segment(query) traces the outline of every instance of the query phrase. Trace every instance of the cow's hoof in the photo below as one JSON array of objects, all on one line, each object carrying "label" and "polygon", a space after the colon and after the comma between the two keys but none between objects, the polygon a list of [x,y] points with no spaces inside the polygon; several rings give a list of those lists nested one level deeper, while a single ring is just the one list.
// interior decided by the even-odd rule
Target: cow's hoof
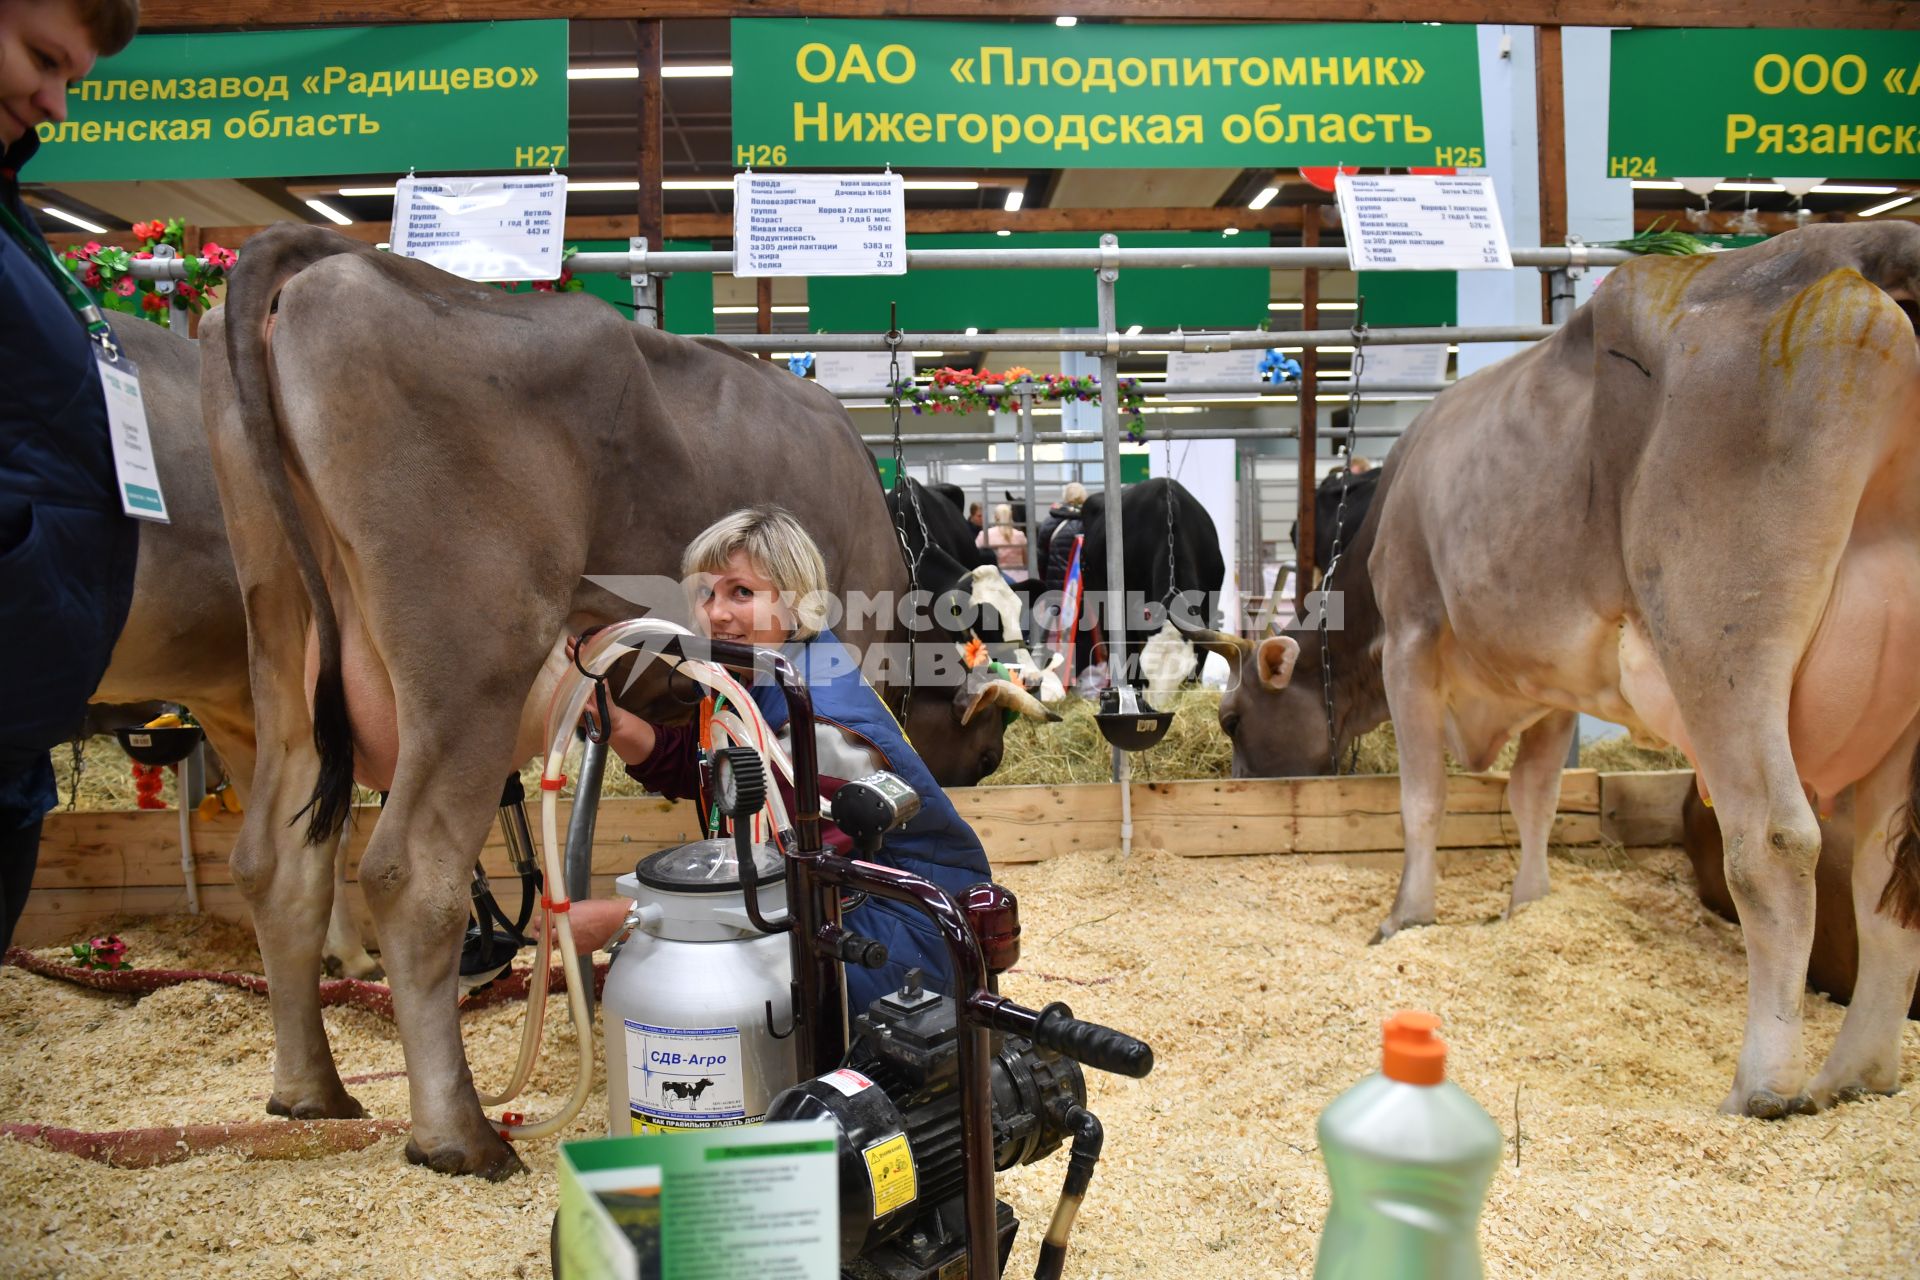
[{"label": "cow's hoof", "polygon": [[347,978],[360,981],[377,982],[385,977],[384,968],[368,954],[362,952],[361,956],[344,959],[330,955],[323,957],[325,972],[331,978]]},{"label": "cow's hoof", "polygon": [[297,1099],[289,1103],[276,1093],[269,1097],[266,1108],[270,1114],[296,1120],[345,1119],[362,1119],[366,1114],[364,1107],[341,1087],[335,1085],[331,1089]]},{"label": "cow's hoof", "polygon": [[1813,1099],[1808,1093],[1797,1093],[1790,1098],[1772,1090],[1760,1089],[1749,1093],[1739,1107],[1737,1113],[1764,1120],[1777,1120],[1793,1114],[1808,1115],[1815,1114],[1817,1110]]},{"label": "cow's hoof", "polygon": [[503,1181],[525,1170],[525,1166],[511,1146],[497,1136],[489,1135],[486,1141],[478,1144],[472,1149],[454,1144],[441,1145],[430,1151],[423,1149],[411,1138],[407,1144],[406,1155],[409,1162],[448,1175],[475,1175],[492,1182]]},{"label": "cow's hoof", "polygon": [[1855,1081],[1836,1088],[1825,1088],[1817,1083],[1810,1091],[1814,1101],[1821,1110],[1878,1096],[1893,1096],[1899,1090],[1878,1088],[1862,1082]]},{"label": "cow's hoof", "polygon": [[1434,923],[1432,919],[1397,922],[1390,916],[1377,929],[1375,934],[1369,941],[1369,946],[1379,945],[1405,929],[1428,926]]}]

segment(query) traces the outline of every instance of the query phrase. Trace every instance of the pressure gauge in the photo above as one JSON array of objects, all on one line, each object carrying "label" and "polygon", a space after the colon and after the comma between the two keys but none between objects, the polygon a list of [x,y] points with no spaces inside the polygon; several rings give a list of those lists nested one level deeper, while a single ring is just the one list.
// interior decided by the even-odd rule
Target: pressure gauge
[{"label": "pressure gauge", "polygon": [[750,747],[734,746],[717,750],[712,763],[714,795],[720,809],[727,817],[738,820],[751,817],[759,812],[765,803],[766,787],[764,767],[758,753]]}]

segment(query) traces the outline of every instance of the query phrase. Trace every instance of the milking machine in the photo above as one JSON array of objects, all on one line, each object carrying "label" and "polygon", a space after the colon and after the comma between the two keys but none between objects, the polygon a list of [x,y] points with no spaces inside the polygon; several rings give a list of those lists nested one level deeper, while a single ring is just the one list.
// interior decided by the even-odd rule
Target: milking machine
[{"label": "milking machine", "polygon": [[[873,862],[886,834],[917,813],[920,798],[898,777],[880,772],[840,787],[828,816],[854,841],[857,858],[824,847],[811,695],[789,662],[775,652],[722,641],[695,641],[707,658],[692,657],[689,633],[668,623],[640,619],[588,634],[548,718],[552,748],[542,786],[548,885],[560,884],[553,803],[561,752],[595,682],[642,639],[643,659],[663,660],[721,696],[710,764],[713,796],[731,831],[650,855],[618,884],[636,903],[601,999],[607,1028],[609,1132],[620,1135],[786,1120],[829,1118],[838,1129],[842,1275],[889,1280],[998,1279],[1018,1225],[994,1193],[994,1171],[1034,1162],[1071,1143],[1066,1185],[1042,1246],[1037,1278],[1060,1275],[1071,1227],[1099,1157],[1103,1130],[1087,1106],[1082,1064],[1138,1078],[1152,1070],[1152,1049],[1127,1035],[1075,1018],[1063,1003],[1030,1010],[998,994],[998,976],[1018,959],[1020,926],[1014,895],[989,882],[972,887],[964,904],[925,879]],[[954,994],[939,994],[913,969],[900,987],[848,1016],[843,966],[886,964],[886,948],[843,925],[844,894],[899,903],[930,921],[945,950]],[[770,676],[787,700],[791,728],[789,756],[731,674]],[[578,972],[563,902],[547,904],[564,955],[570,972]],[[785,815],[769,767],[791,780],[797,812]],[[573,1114],[503,1132],[550,1132]],[[575,808],[598,802],[583,784]]]}]

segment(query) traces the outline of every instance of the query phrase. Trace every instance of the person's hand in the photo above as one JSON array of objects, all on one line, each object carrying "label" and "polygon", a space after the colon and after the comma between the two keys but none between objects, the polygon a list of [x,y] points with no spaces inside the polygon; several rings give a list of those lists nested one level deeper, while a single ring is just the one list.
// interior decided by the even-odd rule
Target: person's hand
[{"label": "person's hand", "polygon": [[[610,723],[605,730],[607,744],[622,761],[631,764],[643,763],[652,753],[654,746],[654,727],[642,718],[622,708],[610,698],[607,703]],[[590,697],[582,713],[581,724],[586,728],[597,717],[598,699]],[[569,661],[576,660],[578,638],[568,637],[566,644]]]},{"label": "person's hand", "polygon": [[[583,954],[603,950],[623,925],[632,903],[625,899],[582,899],[573,902],[568,913],[576,950]],[[537,940],[540,935],[542,916],[536,915],[529,928],[528,937]]]}]

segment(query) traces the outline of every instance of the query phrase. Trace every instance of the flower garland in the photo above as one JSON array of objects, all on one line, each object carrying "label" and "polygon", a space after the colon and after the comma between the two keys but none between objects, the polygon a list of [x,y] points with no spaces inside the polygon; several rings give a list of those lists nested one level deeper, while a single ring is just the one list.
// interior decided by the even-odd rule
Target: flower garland
[{"label": "flower garland", "polygon": [[156,281],[138,280],[131,274],[133,261],[151,259],[157,246],[168,245],[185,259],[186,278],[174,282],[175,291],[196,316],[209,306],[208,291],[224,283],[238,256],[233,251],[208,241],[196,257],[184,256],[184,221],[177,219],[136,222],[131,230],[140,247],[132,250],[91,241],[65,250],[63,256],[71,271],[98,296],[102,308],[143,317],[165,327],[170,324],[170,298],[156,291]]},{"label": "flower garland", "polygon": [[[1038,378],[1027,368],[1016,366],[1000,372],[942,367],[934,373],[930,384],[924,386],[907,377],[897,384],[888,402],[910,407],[914,414],[992,412],[1002,397],[990,396],[985,389],[990,384],[1009,386],[1022,381],[1032,384],[1035,399],[1048,402],[1093,401],[1099,397],[1099,380],[1093,374],[1076,377],[1054,374]],[[1143,406],[1146,398],[1135,378],[1123,377],[1117,381],[1121,412],[1129,416],[1128,437],[1136,442],[1144,439]]]}]

